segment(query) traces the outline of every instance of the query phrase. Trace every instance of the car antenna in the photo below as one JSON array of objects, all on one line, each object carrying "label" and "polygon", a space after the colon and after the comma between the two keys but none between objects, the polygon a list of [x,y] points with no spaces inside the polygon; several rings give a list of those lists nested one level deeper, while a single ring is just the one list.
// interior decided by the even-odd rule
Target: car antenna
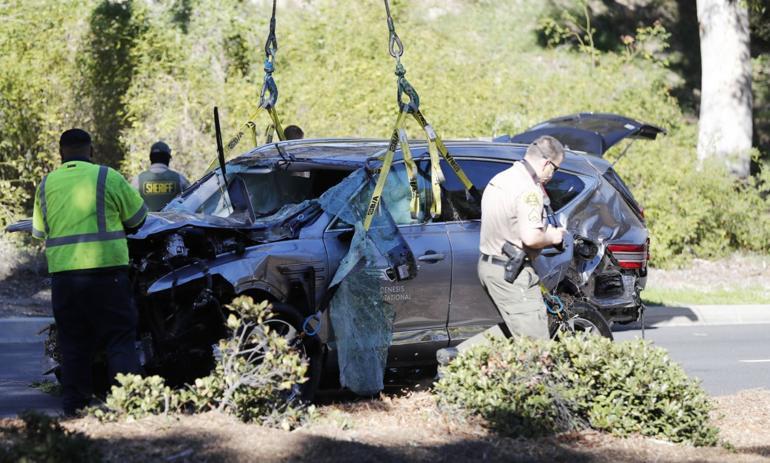
[{"label": "car antenna", "polygon": [[224,150],[222,139],[218,109],[215,105],[214,110],[215,134],[216,138],[217,150],[219,163],[222,173],[226,190],[228,187]]}]

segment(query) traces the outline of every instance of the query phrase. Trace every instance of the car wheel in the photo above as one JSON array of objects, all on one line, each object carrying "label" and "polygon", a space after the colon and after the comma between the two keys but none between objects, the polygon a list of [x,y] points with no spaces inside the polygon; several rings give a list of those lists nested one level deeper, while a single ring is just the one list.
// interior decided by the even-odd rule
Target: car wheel
[{"label": "car wheel", "polygon": [[565,314],[564,321],[560,321],[553,316],[549,316],[549,331],[552,339],[558,339],[561,332],[582,332],[605,337],[611,340],[614,339],[609,325],[599,311],[589,303],[583,302],[575,302],[564,308]]},{"label": "car wheel", "polygon": [[298,310],[289,304],[279,303],[271,303],[274,316],[264,322],[279,335],[286,337],[290,345],[294,345],[308,361],[307,380],[303,383],[295,386],[293,393],[304,402],[312,402],[318,387],[321,378],[322,356],[322,346],[317,336],[304,336],[300,341],[298,337],[302,331],[302,326],[306,317]]}]

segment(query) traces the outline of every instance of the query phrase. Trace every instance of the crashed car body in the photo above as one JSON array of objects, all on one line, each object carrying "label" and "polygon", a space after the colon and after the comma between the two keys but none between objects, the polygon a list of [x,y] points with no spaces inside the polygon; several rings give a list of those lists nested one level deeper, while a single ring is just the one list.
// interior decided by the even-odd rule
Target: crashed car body
[{"label": "crashed car body", "polygon": [[[299,140],[262,146],[226,164],[230,191],[237,182],[241,201],[230,199],[220,170],[210,172],[159,213],[151,215],[144,227],[128,240],[140,306],[162,318],[180,307],[202,307],[214,298],[222,303],[239,294],[275,301],[296,312],[295,321],[310,316],[327,305],[327,288],[349,247],[355,226],[321,208],[316,199],[382,154],[388,142],[375,140]],[[435,363],[436,349],[456,344],[502,320],[479,283],[476,272],[481,210],[443,159],[440,163],[443,172],[441,217],[413,217],[409,208],[410,193],[401,152],[397,152],[382,202],[419,265],[414,279],[400,279],[386,265],[381,275],[379,288],[373,288],[395,311],[391,344],[388,351],[388,367],[416,367]],[[638,317],[640,305],[639,293],[645,285],[648,235],[642,212],[609,163],[599,156],[570,151],[547,188],[559,221],[575,233],[602,243],[615,255],[612,268],[603,268],[593,280],[588,297],[609,320],[630,321]],[[493,176],[523,157],[527,145],[501,142],[452,141],[445,144],[476,187],[482,190]],[[413,142],[411,150],[417,164],[421,211],[430,211],[430,171],[427,145]],[[334,350],[336,338],[327,313],[323,313],[320,334],[323,343]],[[546,249],[536,265],[547,266],[548,259],[558,258],[558,251]],[[175,342],[190,333],[175,333],[174,327],[167,327]],[[244,200],[249,204],[238,211],[233,205]],[[335,355],[328,355],[325,361],[335,364]]]},{"label": "crashed car body", "polygon": [[[387,147],[387,140],[323,140],[288,141],[261,146],[227,163],[225,176],[220,168],[207,173],[160,212],[150,214],[143,228],[128,240],[134,290],[140,313],[139,339],[145,368],[179,384],[208,373],[212,363],[211,345],[225,335],[222,306],[240,294],[274,302],[279,316],[293,332],[313,330],[325,350],[311,361],[313,371],[334,371],[338,364],[342,336],[336,336],[330,287],[361,229],[362,214],[330,209],[329,203],[345,204],[349,199],[338,194],[348,186],[360,192],[359,183],[373,183],[371,166]],[[429,153],[425,143],[409,143],[417,166],[420,214],[410,212],[410,189],[401,153],[397,152],[384,191],[378,216],[387,215],[386,226],[372,226],[377,242],[388,242],[386,263],[378,262],[375,283],[350,289],[351,293],[374,292],[375,298],[348,299],[361,307],[344,332],[368,349],[366,333],[368,302],[383,301],[393,310],[387,336],[378,340],[387,352],[387,366],[395,371],[434,365],[436,349],[456,344],[502,321],[478,280],[476,270],[479,253],[480,206],[467,192],[448,164],[442,159],[441,215],[431,219],[424,211],[431,211]],[[609,320],[630,321],[638,317],[646,274],[648,235],[641,209],[606,159],[580,151],[570,151],[547,187],[557,218],[574,234],[589,238],[613,254],[610,265],[597,269],[584,294]],[[524,156],[527,144],[498,140],[494,142],[447,141],[447,148],[480,192],[492,177]],[[561,258],[557,250],[545,249],[534,265],[547,270],[550,261]],[[417,265],[416,271],[401,271],[408,260]],[[627,127],[626,134],[633,137],[641,132]],[[313,314],[320,314],[320,321],[307,324]],[[367,202],[370,193],[359,193]],[[624,118],[621,125],[632,125]]]}]

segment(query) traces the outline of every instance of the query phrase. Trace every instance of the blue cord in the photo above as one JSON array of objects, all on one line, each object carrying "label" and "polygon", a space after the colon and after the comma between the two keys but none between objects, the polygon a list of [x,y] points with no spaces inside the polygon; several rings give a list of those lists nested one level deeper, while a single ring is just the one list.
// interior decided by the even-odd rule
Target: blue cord
[{"label": "blue cord", "polygon": [[[321,320],[321,312],[319,311],[314,314],[309,316],[303,321],[302,328],[303,332],[309,336],[313,336],[317,335],[320,330],[322,321]],[[315,319],[317,326],[313,330],[308,324]]]},{"label": "blue cord", "polygon": [[560,298],[556,295],[549,295],[549,299],[555,301],[557,305],[558,303],[558,310],[554,310],[551,305],[547,302],[546,301],[546,305],[548,312],[554,315],[558,315],[560,313],[564,310],[564,306],[563,303]]}]

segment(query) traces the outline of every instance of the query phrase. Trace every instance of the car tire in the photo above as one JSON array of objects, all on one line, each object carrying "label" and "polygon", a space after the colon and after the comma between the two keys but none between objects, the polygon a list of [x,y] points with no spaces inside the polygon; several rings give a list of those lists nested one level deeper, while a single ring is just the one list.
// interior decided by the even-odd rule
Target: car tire
[{"label": "car tire", "polygon": [[[321,343],[317,336],[306,336],[302,341],[302,347],[308,362],[307,379],[308,380],[298,386],[298,395],[301,400],[309,403],[313,401],[321,379],[323,352]],[[296,334],[302,332],[302,327],[306,317],[297,309],[289,304],[279,303],[271,303],[272,309],[274,315],[265,322],[280,334],[291,332],[286,325],[291,326]]]},{"label": "car tire", "polygon": [[[588,302],[574,302],[564,309],[569,317],[576,316],[572,319],[575,332],[587,332],[593,334],[602,336],[611,340],[614,340],[610,326],[598,310]],[[552,339],[557,339],[558,335],[559,325],[553,317],[549,315],[549,333]]]}]

